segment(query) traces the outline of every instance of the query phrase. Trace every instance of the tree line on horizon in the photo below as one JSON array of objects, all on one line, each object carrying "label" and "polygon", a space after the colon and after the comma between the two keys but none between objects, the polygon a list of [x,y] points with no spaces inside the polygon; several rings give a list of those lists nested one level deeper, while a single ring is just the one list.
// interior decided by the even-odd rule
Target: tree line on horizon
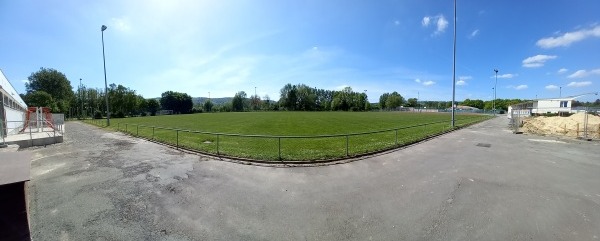
[{"label": "tree line on horizon", "polygon": [[[278,102],[270,99],[267,94],[262,98],[257,95],[248,96],[244,91],[238,91],[230,101],[222,104],[216,104],[207,99],[202,103],[193,104],[193,98],[186,93],[171,91],[166,91],[162,93],[160,98],[145,98],[126,86],[113,84],[108,89],[109,105],[111,116],[115,117],[155,115],[159,110],[168,110],[175,114],[182,114],[206,112],[276,111],[368,111],[376,109],[381,110],[395,110],[408,107],[417,108],[446,109],[451,107],[451,101],[421,101],[414,98],[406,99],[396,91],[382,94],[377,103],[370,103],[366,92],[356,92],[350,87],[346,87],[341,90],[330,90],[314,88],[304,84],[293,85],[288,83],[281,88]],[[88,88],[83,85],[78,87],[75,92],[64,74],[52,68],[40,68],[40,70],[31,74],[26,84],[26,94],[20,94],[28,106],[41,106],[51,108],[53,112],[64,113],[70,118],[78,117],[82,118],[86,117],[103,118],[106,114],[105,91],[100,88]],[[457,105],[468,106],[484,110],[491,110],[494,104],[493,100],[466,99],[457,103]],[[497,110],[507,110],[508,106],[526,101],[521,99],[496,99],[495,104]],[[595,106],[600,107],[600,98],[593,102],[582,102],[574,101],[572,106]]]}]

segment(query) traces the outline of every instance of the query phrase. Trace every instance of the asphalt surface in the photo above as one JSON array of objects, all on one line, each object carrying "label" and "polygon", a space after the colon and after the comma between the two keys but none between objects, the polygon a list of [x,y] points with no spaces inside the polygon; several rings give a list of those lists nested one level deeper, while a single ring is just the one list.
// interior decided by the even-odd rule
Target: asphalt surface
[{"label": "asphalt surface", "polygon": [[75,122],[68,122],[64,143],[22,150],[33,152],[32,179],[29,189],[32,238],[36,240],[600,240],[600,143],[513,134],[508,130],[506,117],[500,117],[410,147],[345,164],[317,167],[278,168],[237,164],[179,152],[170,148]]}]

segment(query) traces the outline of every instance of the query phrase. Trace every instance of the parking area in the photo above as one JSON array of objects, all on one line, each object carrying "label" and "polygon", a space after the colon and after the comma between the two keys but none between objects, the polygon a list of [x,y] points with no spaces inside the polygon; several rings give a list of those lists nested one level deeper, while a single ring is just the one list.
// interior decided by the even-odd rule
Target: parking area
[{"label": "parking area", "polygon": [[328,166],[283,168],[245,165],[180,152],[171,148],[76,122],[68,122],[63,143],[21,150],[33,153],[29,186],[31,235],[34,240],[600,240],[600,143],[512,134],[506,118],[499,117],[410,147],[348,163]]}]

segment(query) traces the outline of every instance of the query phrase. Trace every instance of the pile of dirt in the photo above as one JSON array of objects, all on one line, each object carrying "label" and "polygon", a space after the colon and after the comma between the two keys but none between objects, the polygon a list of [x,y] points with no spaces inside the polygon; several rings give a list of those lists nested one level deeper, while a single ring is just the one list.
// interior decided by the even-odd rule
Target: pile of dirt
[{"label": "pile of dirt", "polygon": [[527,133],[542,135],[556,135],[574,137],[582,137],[586,134],[584,132],[585,128],[584,126],[586,114],[587,116],[587,134],[588,138],[600,138],[600,117],[589,114],[582,113],[578,113],[567,117],[548,117],[542,116],[530,118],[524,120],[522,130]]}]

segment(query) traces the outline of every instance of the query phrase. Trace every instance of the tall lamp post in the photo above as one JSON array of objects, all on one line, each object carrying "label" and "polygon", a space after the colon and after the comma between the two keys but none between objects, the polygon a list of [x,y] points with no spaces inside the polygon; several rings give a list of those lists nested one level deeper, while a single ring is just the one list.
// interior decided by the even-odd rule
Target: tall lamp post
[{"label": "tall lamp post", "polygon": [[494,116],[496,116],[495,100],[496,98],[497,81],[497,79],[498,69],[494,69],[495,74],[495,78],[494,93],[493,108]]},{"label": "tall lamp post", "polygon": [[103,33],[107,28],[108,27],[104,25],[103,24],[101,28],[102,38],[102,42],[103,60],[104,71],[105,89],[105,96],[106,108],[107,114],[106,112],[107,118],[107,126],[110,126],[110,113],[108,99],[108,90],[107,85],[106,70],[105,59],[104,44]]},{"label": "tall lamp post", "polygon": [[79,92],[81,104],[81,117],[83,117],[83,105],[84,107],[83,103],[83,99],[82,86],[81,80],[82,82],[82,78],[81,77],[79,81],[80,83],[79,88]]},{"label": "tall lamp post", "polygon": [[455,92],[456,76],[455,72],[456,62],[456,12],[457,14],[456,7],[456,0],[454,0],[454,25],[453,46],[453,74],[452,95],[452,104],[451,109],[452,107],[451,127],[454,128],[455,126]]},{"label": "tall lamp post", "polygon": [[563,86],[559,87],[559,98],[562,98],[562,87]]}]

